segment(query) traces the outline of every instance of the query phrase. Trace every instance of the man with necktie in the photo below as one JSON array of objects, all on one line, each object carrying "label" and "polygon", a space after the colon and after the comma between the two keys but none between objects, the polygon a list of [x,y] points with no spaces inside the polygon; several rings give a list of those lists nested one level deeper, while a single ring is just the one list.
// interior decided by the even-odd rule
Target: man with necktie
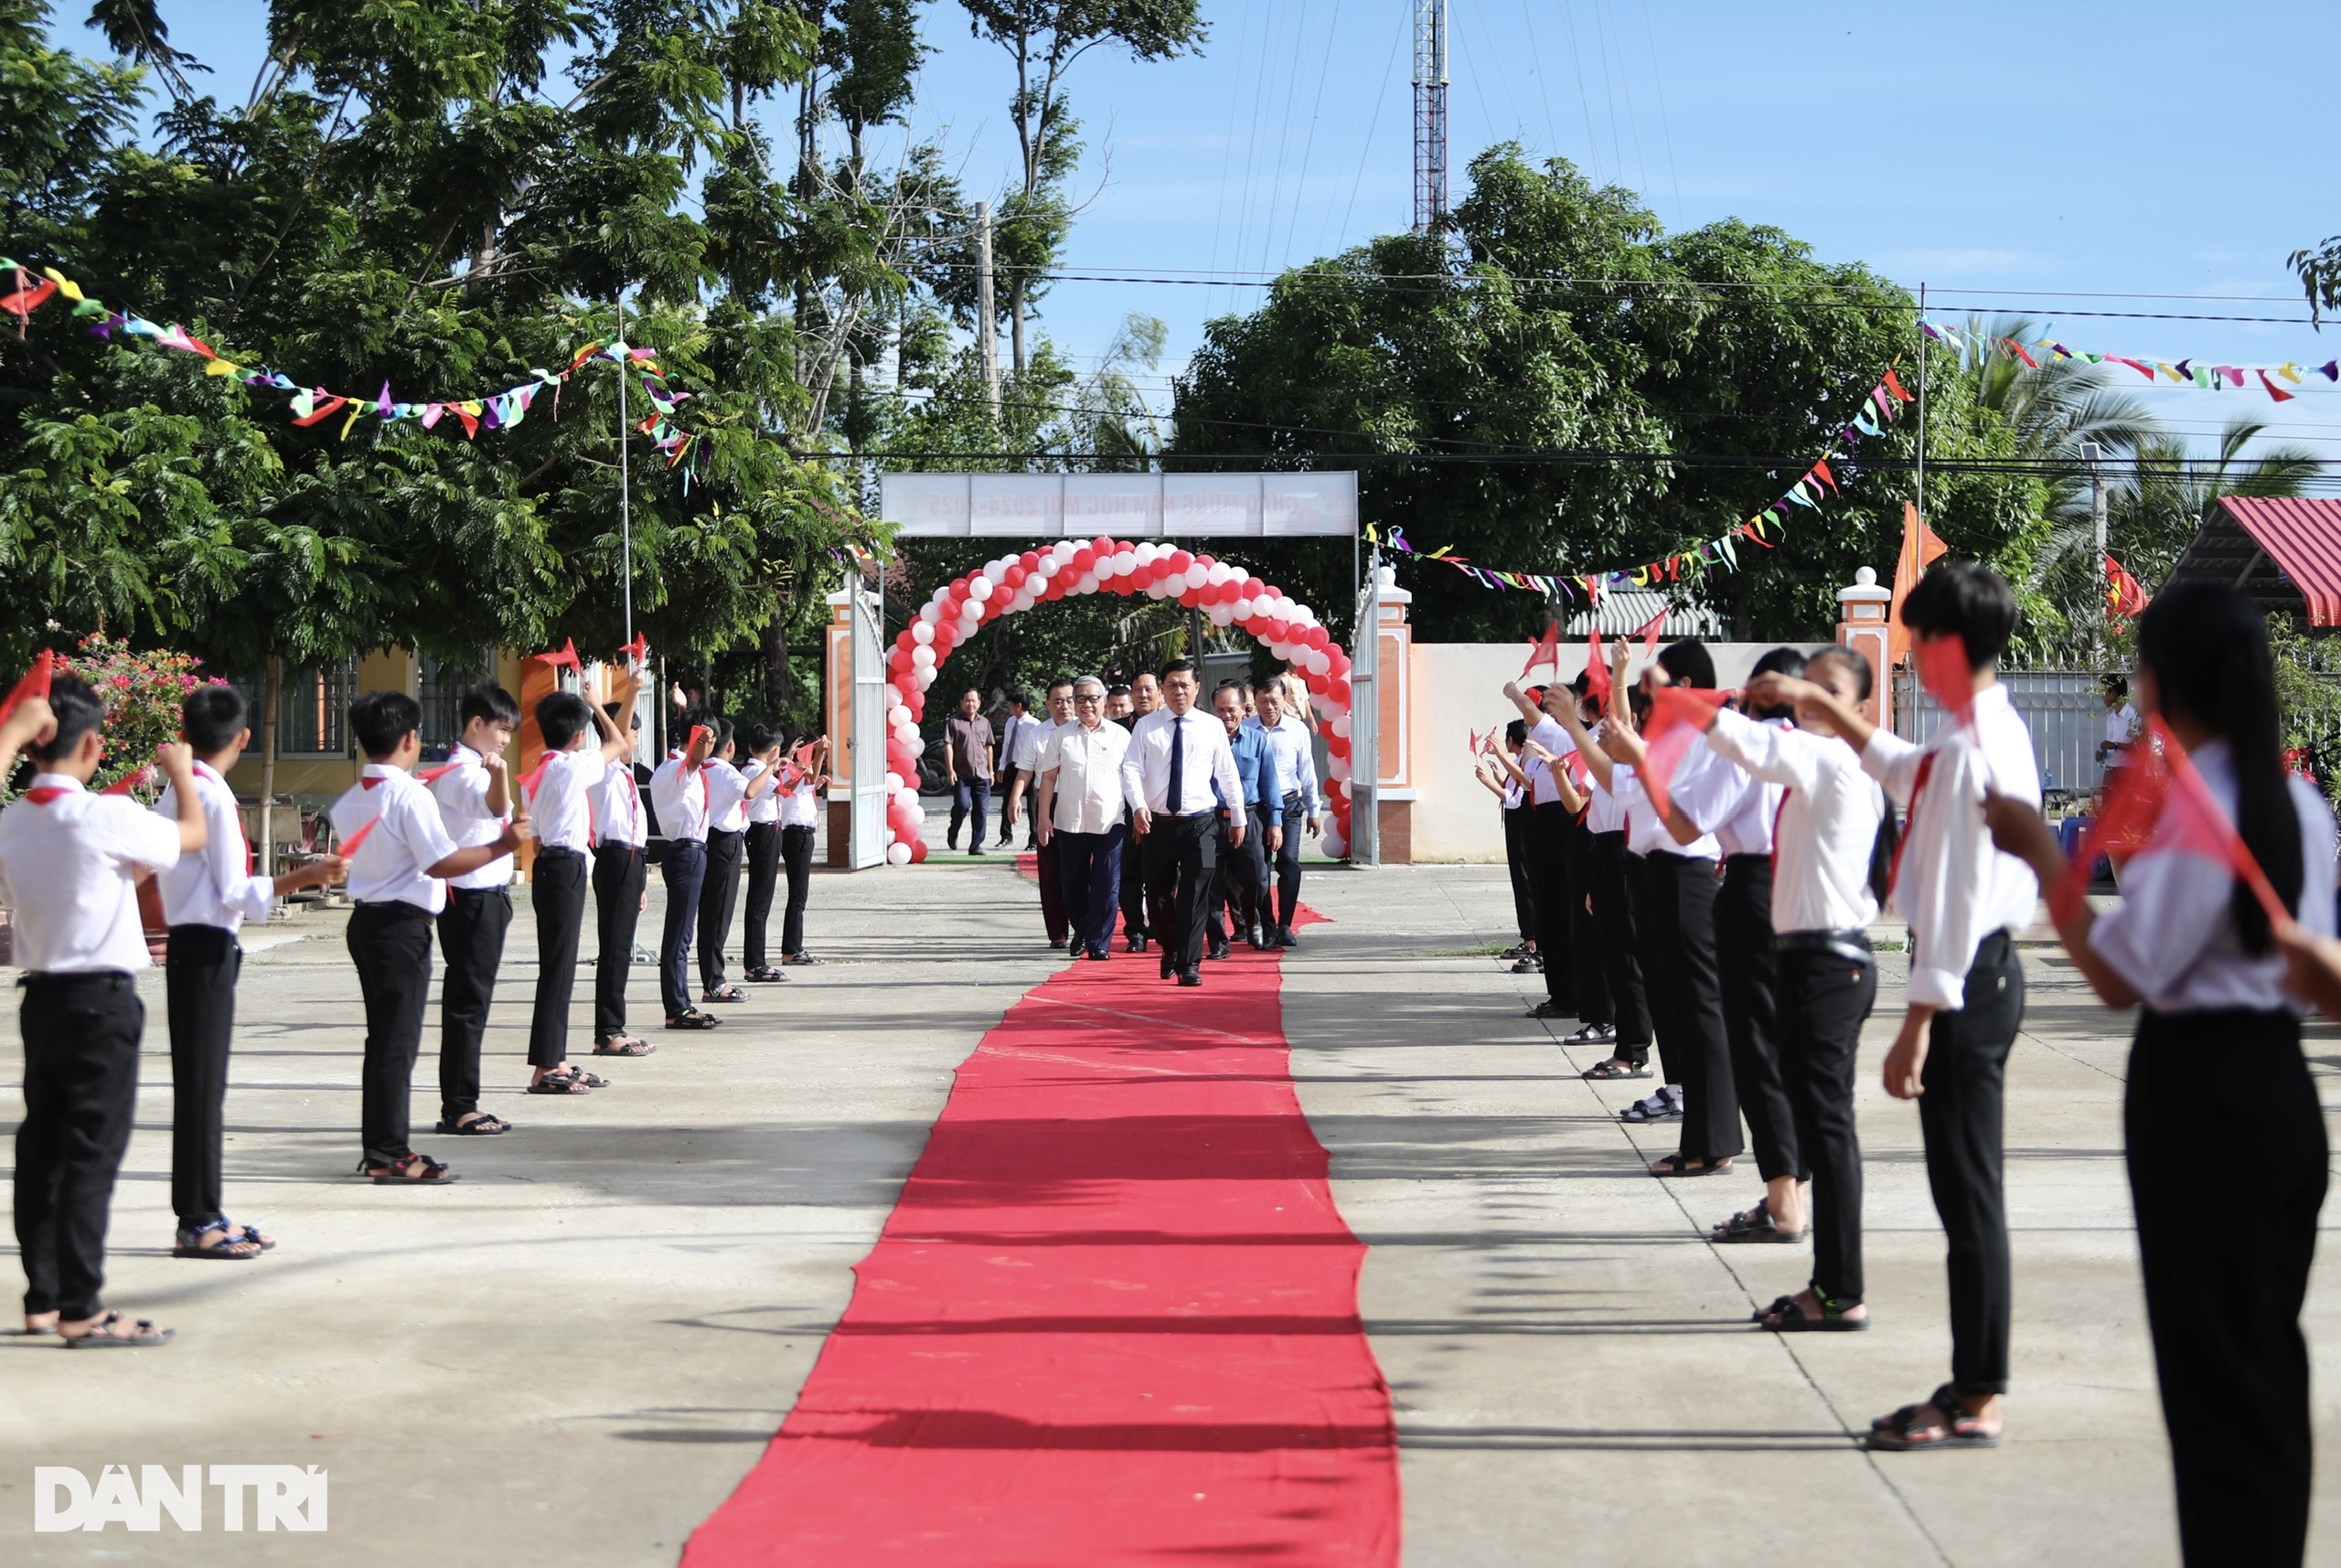
[{"label": "man with necktie", "polygon": [[[1179,658],[1164,666],[1160,676],[1163,706],[1138,720],[1122,767],[1123,787],[1142,847],[1141,865],[1149,905],[1149,925],[1160,941],[1162,977],[1187,987],[1200,987],[1204,923],[1216,868],[1216,837],[1221,801],[1241,802],[1245,796],[1224,725],[1194,707],[1199,683],[1193,661]],[[1245,828],[1231,822],[1227,835],[1230,848],[1242,848]]]}]

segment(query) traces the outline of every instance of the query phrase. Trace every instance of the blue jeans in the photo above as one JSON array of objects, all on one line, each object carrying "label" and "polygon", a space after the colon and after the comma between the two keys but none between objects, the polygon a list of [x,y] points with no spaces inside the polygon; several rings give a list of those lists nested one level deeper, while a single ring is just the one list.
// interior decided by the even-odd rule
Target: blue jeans
[{"label": "blue jeans", "polygon": [[1110,950],[1118,898],[1126,826],[1117,822],[1103,833],[1056,832],[1053,837],[1062,879],[1064,909],[1071,924],[1069,948],[1101,953]]},{"label": "blue jeans", "polygon": [[980,850],[987,829],[991,785],[989,780],[969,780],[962,778],[954,784],[954,803],[946,844],[956,848],[963,824],[972,818],[972,836],[969,842],[970,851]]},{"label": "blue jeans", "polygon": [[659,964],[659,982],[662,1004],[666,1016],[671,1019],[691,1009],[689,965],[701,888],[706,873],[706,849],[702,842],[675,839],[668,844],[660,868],[667,898]]}]

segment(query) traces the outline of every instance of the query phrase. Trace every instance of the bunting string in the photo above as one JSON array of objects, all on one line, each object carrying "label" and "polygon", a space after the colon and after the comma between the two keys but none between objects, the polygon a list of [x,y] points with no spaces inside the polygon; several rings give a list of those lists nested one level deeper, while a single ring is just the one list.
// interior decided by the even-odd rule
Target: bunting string
[{"label": "bunting string", "polygon": [[1646,588],[1700,581],[1713,570],[1738,571],[1742,542],[1772,550],[1799,507],[1818,511],[1823,500],[1841,490],[1832,464],[1854,458],[1861,440],[1881,436],[1914,399],[1898,379],[1896,362],[1870,389],[1851,419],[1839,428],[1820,457],[1777,499],[1725,533],[1707,539],[1681,543],[1662,557],[1637,566],[1588,572],[1554,573],[1499,570],[1481,566],[1445,547],[1417,550],[1396,527],[1364,526],[1368,539],[1394,555],[1449,565],[1491,590],[1537,591],[1564,603],[1580,598],[1597,607],[1603,593],[1623,588]]},{"label": "bunting string", "polygon": [[2047,336],[2027,345],[2011,336],[1994,336],[1975,328],[1946,325],[1921,319],[1919,325],[1929,339],[1949,345],[1961,355],[1962,363],[1975,363],[1993,356],[2014,359],[2036,369],[2044,361],[2077,360],[2093,365],[2114,364],[2134,370],[2150,382],[2218,390],[2245,389],[2254,379],[2275,402],[2288,401],[2299,395],[2278,383],[2301,386],[2308,375],[2322,375],[2330,382],[2341,383],[2341,359],[2329,360],[2322,366],[2305,367],[2294,361],[2258,365],[2217,364],[2190,357],[2173,361],[2073,349]]},{"label": "bunting string", "polygon": [[560,373],[531,368],[529,379],[492,394],[465,399],[414,402],[396,400],[387,379],[374,397],[305,386],[273,369],[233,362],[176,324],[158,325],[132,312],[111,309],[54,267],[44,267],[35,282],[26,265],[0,256],[0,272],[13,272],[16,292],[0,295],[0,309],[16,316],[20,341],[33,312],[53,298],[71,302],[73,317],[90,319],[89,335],[111,341],[116,333],[203,358],[206,374],[290,394],[289,410],[294,426],[311,427],[341,414],[340,438],[346,440],[359,418],[374,418],[388,425],[412,420],[428,431],[451,419],[470,441],[482,430],[508,429],[523,421],[539,394],[552,388],[557,411],[559,389],[590,363],[609,362],[634,372],[654,412],[633,428],[651,437],[671,468],[683,462],[700,443],[700,436],[675,425],[674,413],[693,394],[671,390],[652,348],[630,347],[615,332],[583,345]]}]

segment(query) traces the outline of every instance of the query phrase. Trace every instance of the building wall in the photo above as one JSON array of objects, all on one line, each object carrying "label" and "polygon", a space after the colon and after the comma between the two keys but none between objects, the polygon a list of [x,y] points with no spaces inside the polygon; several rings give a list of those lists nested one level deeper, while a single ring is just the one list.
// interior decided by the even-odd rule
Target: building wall
[{"label": "building wall", "polygon": [[[1501,693],[1504,683],[1520,678],[1525,643],[1451,645],[1416,643],[1412,649],[1410,666],[1414,801],[1411,811],[1411,851],[1413,862],[1501,862],[1504,857],[1500,805],[1472,776],[1470,739],[1518,716]],[[1756,661],[1778,644],[1710,644],[1720,685],[1743,685]],[[1587,647],[1580,642],[1559,648],[1563,680],[1573,680],[1585,667]],[[1816,642],[1791,645],[1810,653],[1831,644]],[[1549,678],[1549,669],[1540,666],[1537,678]]]}]

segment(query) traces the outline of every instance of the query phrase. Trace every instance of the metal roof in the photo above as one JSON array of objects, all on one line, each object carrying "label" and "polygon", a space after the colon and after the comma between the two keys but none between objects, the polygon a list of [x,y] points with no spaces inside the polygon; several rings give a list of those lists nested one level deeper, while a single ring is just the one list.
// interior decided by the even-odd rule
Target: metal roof
[{"label": "metal roof", "polygon": [[1697,605],[1671,605],[1667,595],[1652,589],[1605,590],[1598,612],[1577,611],[1564,628],[1566,634],[1583,637],[1597,630],[1606,636],[1636,634],[1662,608],[1668,613],[1660,635],[1668,638],[1697,636],[1710,640],[1721,639],[1724,629],[1720,617],[1711,609]]},{"label": "metal roof", "polygon": [[2291,614],[2305,613],[2312,628],[2341,628],[2341,499],[2229,496],[2221,499],[2172,571],[2171,581],[2212,580],[2229,583],[2254,598],[2265,610]]}]

